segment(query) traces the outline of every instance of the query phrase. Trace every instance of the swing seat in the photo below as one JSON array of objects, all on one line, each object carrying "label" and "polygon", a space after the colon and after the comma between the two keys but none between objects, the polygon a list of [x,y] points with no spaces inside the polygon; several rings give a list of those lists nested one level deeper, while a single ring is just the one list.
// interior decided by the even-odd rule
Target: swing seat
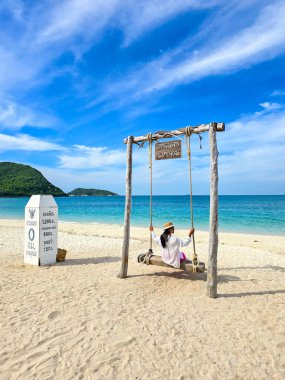
[{"label": "swing seat", "polygon": [[[194,268],[191,260],[187,260],[181,263],[180,268],[175,268],[170,265],[167,264],[163,261],[161,256],[156,255],[152,255],[149,259],[149,265],[154,265],[158,266],[167,267],[169,268],[183,270],[190,273],[195,273],[194,270]],[[205,263],[201,262],[199,262],[199,264],[197,268],[196,269],[196,273],[204,273],[205,269]],[[138,260],[141,263],[148,265],[146,262],[142,262]]]}]

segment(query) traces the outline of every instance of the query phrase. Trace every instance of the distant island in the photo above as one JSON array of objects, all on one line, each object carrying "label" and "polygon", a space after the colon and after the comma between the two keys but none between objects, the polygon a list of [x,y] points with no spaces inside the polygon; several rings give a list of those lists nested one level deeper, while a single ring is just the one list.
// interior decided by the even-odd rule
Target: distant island
[{"label": "distant island", "polygon": [[65,196],[68,195],[59,188],[55,186],[51,183],[37,170],[28,165],[26,165],[10,162],[0,162],[0,196],[5,197],[13,197],[30,196],[36,194],[49,194],[55,196]]},{"label": "distant island", "polygon": [[79,188],[77,188],[68,193],[69,196],[117,196],[118,194],[110,191],[97,189],[90,188],[92,189]]}]

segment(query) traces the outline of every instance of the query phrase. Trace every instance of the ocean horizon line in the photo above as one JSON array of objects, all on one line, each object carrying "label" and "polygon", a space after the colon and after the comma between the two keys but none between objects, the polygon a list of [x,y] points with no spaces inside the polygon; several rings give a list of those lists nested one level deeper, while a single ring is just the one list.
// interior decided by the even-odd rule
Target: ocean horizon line
[{"label": "ocean horizon line", "polygon": [[[255,233],[273,235],[285,235],[285,195],[220,195],[218,207],[219,230],[226,232]],[[125,196],[90,196],[84,197],[56,197],[56,202],[58,206],[59,220],[74,222],[113,224],[120,225],[124,224],[125,204]],[[153,195],[152,200],[152,215],[153,225],[162,225],[170,219],[179,229],[189,228],[190,212],[190,195]],[[131,220],[134,226],[150,226],[150,199],[148,195],[133,195],[132,202]],[[29,197],[0,198],[0,218],[7,219],[23,219],[26,205]],[[201,230],[208,230],[210,209],[210,195],[193,195],[193,211],[195,227]]]},{"label": "ocean horizon line", "polygon": [[[56,198],[80,198],[87,197],[92,198],[90,197],[97,198],[118,197],[125,197],[125,194],[117,194],[115,195],[73,195],[55,196],[52,197]],[[285,196],[285,192],[284,194],[219,194],[218,197],[228,196],[233,197],[245,196],[250,197],[250,196],[254,197],[263,196]],[[152,194],[152,197],[158,196],[159,197],[165,197],[169,196],[178,197],[184,197],[188,196],[189,198],[189,194]],[[28,198],[32,196],[33,195],[10,196],[12,195],[0,195],[0,198]],[[132,197],[150,197],[150,195],[148,194],[132,194]],[[206,197],[204,196],[210,197],[210,194],[193,194],[193,197]],[[48,194],[32,194],[35,195],[50,195]]]}]

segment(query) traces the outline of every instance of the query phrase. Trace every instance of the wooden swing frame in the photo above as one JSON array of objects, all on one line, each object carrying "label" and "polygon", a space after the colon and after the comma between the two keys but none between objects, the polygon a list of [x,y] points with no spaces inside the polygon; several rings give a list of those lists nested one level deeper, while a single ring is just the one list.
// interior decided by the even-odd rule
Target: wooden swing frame
[{"label": "wooden swing frame", "polygon": [[[217,264],[218,242],[218,154],[216,132],[221,132],[225,130],[225,124],[213,122],[212,123],[199,125],[194,127],[190,127],[193,134],[198,133],[209,132],[210,162],[210,212],[209,235],[208,261],[207,280],[207,295],[211,298],[217,298]],[[154,134],[136,137],[130,136],[123,141],[127,146],[126,185],[125,213],[124,218],[124,231],[122,251],[121,269],[118,278],[127,278],[129,250],[130,230],[131,203],[132,189],[132,152],[133,144],[139,144],[150,140],[156,141],[162,138],[173,138],[174,136],[185,135],[189,127],[179,129],[170,132],[160,131]]]}]

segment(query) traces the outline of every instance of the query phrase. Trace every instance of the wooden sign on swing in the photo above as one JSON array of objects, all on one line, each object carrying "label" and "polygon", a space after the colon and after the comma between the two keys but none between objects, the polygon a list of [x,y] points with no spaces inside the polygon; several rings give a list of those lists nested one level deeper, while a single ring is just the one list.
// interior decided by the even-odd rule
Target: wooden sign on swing
[{"label": "wooden sign on swing", "polygon": [[182,147],[181,140],[173,140],[168,142],[156,143],[155,146],[155,159],[158,160],[168,159],[181,158],[182,155],[181,150],[182,152]]}]

